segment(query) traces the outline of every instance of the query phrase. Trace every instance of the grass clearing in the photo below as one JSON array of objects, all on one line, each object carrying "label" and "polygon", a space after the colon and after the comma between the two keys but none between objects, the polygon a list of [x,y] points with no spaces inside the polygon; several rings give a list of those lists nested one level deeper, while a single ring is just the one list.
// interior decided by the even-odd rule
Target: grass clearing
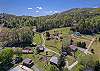
[{"label": "grass clearing", "polygon": [[37,45],[41,44],[42,42],[42,38],[40,33],[35,33],[33,40]]},{"label": "grass clearing", "polygon": [[[52,39],[50,40],[46,40],[45,43],[46,47],[58,53],[59,53],[62,46],[62,41],[60,40]],[[57,32],[60,33],[64,39],[65,40],[70,38],[67,36],[70,36],[71,32],[69,27],[65,27],[67,28],[62,28],[54,29],[47,31],[51,34],[55,34],[56,31]],[[44,36],[45,38],[47,37],[45,36]],[[63,34],[61,34],[61,33],[62,33]],[[55,32],[54,32],[54,31],[55,31]]]},{"label": "grass clearing", "polygon": [[78,49],[75,53],[75,55],[77,58],[78,59],[79,59],[86,55],[86,54],[79,50]]},{"label": "grass clearing", "polygon": [[66,57],[67,62],[68,60],[68,65],[70,66],[71,65],[76,61],[74,57],[69,55]]},{"label": "grass clearing", "polygon": [[100,42],[98,41],[96,41],[96,43],[95,41],[89,50],[90,52],[92,48],[93,50],[94,48],[94,53],[96,53],[92,55],[97,59],[99,59],[100,62]]}]

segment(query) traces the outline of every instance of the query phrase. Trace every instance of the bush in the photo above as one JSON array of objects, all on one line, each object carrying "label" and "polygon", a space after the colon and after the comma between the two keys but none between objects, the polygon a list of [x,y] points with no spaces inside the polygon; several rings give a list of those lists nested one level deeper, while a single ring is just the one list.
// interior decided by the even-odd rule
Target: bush
[{"label": "bush", "polygon": [[77,46],[82,48],[86,48],[86,43],[84,42],[77,42]]}]

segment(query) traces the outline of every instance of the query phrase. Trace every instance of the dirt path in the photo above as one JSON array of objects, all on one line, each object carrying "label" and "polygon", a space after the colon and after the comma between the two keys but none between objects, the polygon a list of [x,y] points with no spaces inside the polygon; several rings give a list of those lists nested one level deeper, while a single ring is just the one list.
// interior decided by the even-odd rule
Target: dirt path
[{"label": "dirt path", "polygon": [[69,70],[70,70],[79,63],[78,62],[77,60],[76,62],[75,62],[71,65],[67,67],[68,69]]},{"label": "dirt path", "polygon": [[93,53],[89,52],[89,50],[91,46],[95,40],[95,38],[92,39],[92,40],[85,51],[84,52],[85,54],[89,54],[87,53],[91,54]]}]

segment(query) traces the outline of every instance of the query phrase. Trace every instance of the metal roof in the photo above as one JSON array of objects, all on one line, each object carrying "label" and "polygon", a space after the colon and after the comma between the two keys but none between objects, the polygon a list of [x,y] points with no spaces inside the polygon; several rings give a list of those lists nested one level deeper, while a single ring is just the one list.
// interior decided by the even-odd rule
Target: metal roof
[{"label": "metal roof", "polygon": [[54,57],[51,57],[50,62],[57,64],[58,62],[58,58],[56,56],[52,56]]}]

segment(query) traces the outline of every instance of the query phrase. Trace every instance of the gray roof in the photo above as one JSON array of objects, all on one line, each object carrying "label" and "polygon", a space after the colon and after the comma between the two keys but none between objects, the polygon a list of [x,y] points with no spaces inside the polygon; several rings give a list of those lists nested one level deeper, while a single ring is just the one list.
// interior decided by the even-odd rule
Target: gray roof
[{"label": "gray roof", "polygon": [[27,58],[23,60],[23,63],[30,64],[28,63],[32,62],[32,60],[28,58]]},{"label": "gray roof", "polygon": [[54,57],[51,57],[50,62],[54,63],[55,64],[59,63],[58,62],[58,58],[56,56],[52,56]]},{"label": "gray roof", "polygon": [[63,55],[67,56],[67,52],[62,52]]},{"label": "gray roof", "polygon": [[73,45],[68,46],[73,50],[76,50],[77,48],[77,46]]},{"label": "gray roof", "polygon": [[44,50],[44,46],[40,45],[36,47],[40,49],[40,50]]}]

